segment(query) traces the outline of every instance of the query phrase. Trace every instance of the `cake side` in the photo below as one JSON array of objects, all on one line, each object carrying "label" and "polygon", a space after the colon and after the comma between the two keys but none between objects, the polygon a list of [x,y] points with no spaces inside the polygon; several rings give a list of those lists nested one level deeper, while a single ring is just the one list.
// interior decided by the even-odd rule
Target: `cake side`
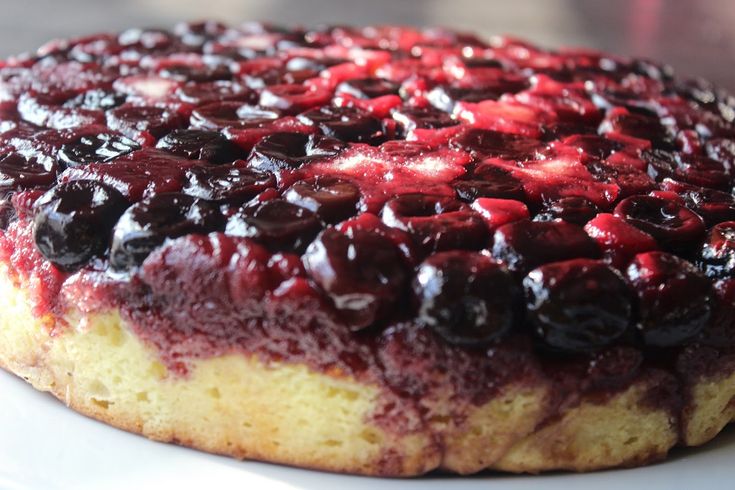
[{"label": "cake side", "polygon": [[[532,473],[555,470],[582,471],[643,464],[664,458],[674,444],[700,445],[715,436],[732,418],[732,402],[725,393],[735,394],[735,375],[702,380],[692,387],[693,397],[681,420],[668,408],[657,408],[645,400],[662,383],[660,373],[649,373],[626,389],[602,398],[593,396],[557,403],[557,412],[551,415],[549,385],[507,387],[502,393],[481,406],[469,405],[464,420],[457,423],[439,413],[456,413],[449,397],[433,408],[434,415],[419,423],[420,430],[396,435],[373,420],[383,386],[372,386],[335,373],[316,372],[303,365],[267,362],[238,353],[193,361],[187,377],[168,372],[154,348],[144,343],[114,311],[86,316],[72,311],[65,317],[71,327],[55,337],[49,335],[49,324],[31,314],[27,292],[4,272],[1,279],[4,313],[0,319],[0,365],[43,391],[48,391],[79,412],[125,430],[160,441],[177,443],[219,454],[341,472],[388,476],[418,475],[438,468],[466,474],[488,469]],[[687,425],[686,439],[679,440],[678,423]],[[404,400],[408,413],[414,412],[411,400]]]}]

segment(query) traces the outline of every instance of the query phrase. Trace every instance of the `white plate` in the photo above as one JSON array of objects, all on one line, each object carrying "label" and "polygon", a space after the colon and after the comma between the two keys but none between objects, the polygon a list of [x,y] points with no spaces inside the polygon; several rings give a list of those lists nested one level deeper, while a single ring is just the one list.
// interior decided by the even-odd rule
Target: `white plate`
[{"label": "white plate", "polygon": [[667,462],[644,468],[583,474],[560,474],[537,476],[506,476],[494,474],[471,477],[436,476],[410,480],[382,479],[337,475],[253,462],[241,462],[188,449],[154,442],[120,431],[74,413],[49,395],[37,392],[22,381],[0,370],[0,490],[36,489],[41,490],[67,489],[90,490],[138,489],[214,490],[234,488],[247,489],[381,490],[408,489],[494,489],[594,490],[643,488],[650,490],[733,488],[735,477],[735,428],[728,429],[712,444],[698,450],[678,450]]}]

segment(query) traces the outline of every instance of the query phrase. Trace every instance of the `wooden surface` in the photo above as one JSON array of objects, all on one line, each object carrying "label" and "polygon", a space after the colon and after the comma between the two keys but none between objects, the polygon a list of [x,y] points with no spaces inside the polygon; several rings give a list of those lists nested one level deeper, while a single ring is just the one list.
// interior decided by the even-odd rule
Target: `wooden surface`
[{"label": "wooden surface", "polygon": [[344,23],[362,24],[375,23],[437,24],[478,31],[484,34],[506,33],[521,36],[549,46],[574,45],[595,47],[618,53],[649,57],[670,63],[680,74],[703,76],[735,91],[735,0],[381,0],[0,0],[0,57],[33,49],[49,38],[136,26],[170,26],[180,19],[218,18],[233,23],[245,20],[268,19],[287,24]]}]

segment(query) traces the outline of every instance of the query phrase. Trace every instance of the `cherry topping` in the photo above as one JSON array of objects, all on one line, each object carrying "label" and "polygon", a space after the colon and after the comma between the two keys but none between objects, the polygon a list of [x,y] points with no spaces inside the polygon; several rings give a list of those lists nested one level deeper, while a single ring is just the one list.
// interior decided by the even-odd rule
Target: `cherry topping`
[{"label": "cherry topping", "polygon": [[327,158],[336,155],[345,145],[338,140],[317,135],[308,135],[301,133],[273,133],[261,139],[253,148],[248,159],[249,166],[257,169],[275,172],[282,170],[291,170],[299,168],[311,161]]},{"label": "cherry topping", "polygon": [[646,345],[654,347],[665,347],[677,345],[697,335],[704,327],[710,319],[712,289],[710,281],[690,263],[673,255],[662,252],[650,252],[637,255],[627,270],[627,276],[638,297],[638,310],[639,320],[637,326],[643,341]]},{"label": "cherry topping", "polygon": [[110,264],[117,269],[127,269],[140,265],[150,253],[168,238],[175,238],[191,234],[204,234],[222,229],[224,225],[224,218],[216,206],[206,201],[184,194],[173,193],[158,195],[141,201],[129,208],[121,217],[115,226],[110,254]]},{"label": "cherry topping", "polygon": [[502,267],[481,253],[458,251],[450,251],[432,255],[418,266],[412,287],[414,303],[418,309],[417,322],[429,327],[450,343],[471,346],[486,343],[500,338],[513,326],[518,314],[518,291],[512,276]]},{"label": "cherry topping", "polygon": [[351,217],[356,214],[361,195],[359,187],[352,183],[343,179],[329,176],[319,176],[296,182],[284,194],[284,198],[288,201],[313,211],[324,221],[330,223],[335,223]]},{"label": "cherry topping", "polygon": [[73,167],[96,162],[109,162],[121,156],[132,152],[140,148],[138,144],[130,139],[123,136],[110,133],[99,133],[92,135],[83,135],[63,145],[58,152],[57,157],[60,162],[66,167]]},{"label": "cherry topping", "polygon": [[225,136],[218,132],[188,129],[179,129],[171,132],[158,141],[156,148],[181,157],[189,159],[205,160],[214,163],[226,163],[231,162],[242,156],[239,148],[228,140]]},{"label": "cherry topping", "polygon": [[623,335],[631,323],[633,307],[632,294],[622,276],[615,270],[598,261],[586,259],[577,259],[547,264],[530,272],[523,281],[528,317],[538,338],[548,347],[566,351],[587,351],[608,346]]},{"label": "cherry topping", "polygon": [[386,95],[393,95],[398,94],[400,86],[392,81],[378,78],[363,78],[361,79],[350,79],[339,84],[336,89],[336,94],[344,93],[358,98],[365,99],[375,98]]},{"label": "cherry topping", "polygon": [[595,258],[599,257],[599,251],[594,241],[579,226],[563,221],[540,222],[526,221],[517,221],[502,226],[496,230],[493,240],[492,256],[504,262],[510,270],[525,274],[530,270],[547,263],[578,258]]},{"label": "cherry topping", "polygon": [[43,256],[51,262],[63,269],[72,270],[82,267],[95,257],[102,255],[107,249],[110,231],[129,203],[119,192],[99,182],[81,180],[57,185],[35,202],[34,238],[36,245]]},{"label": "cherry topping", "polygon": [[223,202],[231,204],[241,204],[251,199],[264,190],[275,187],[276,181],[272,174],[252,169],[232,166],[220,165],[216,166],[196,166],[189,169],[185,175],[187,182],[182,191],[185,194],[212,201]]},{"label": "cherry topping", "polygon": [[618,204],[614,211],[614,215],[623,219],[630,224],[654,237],[662,247],[675,251],[682,251],[689,250],[698,244],[704,235],[705,229],[703,221],[698,215],[676,202],[658,197],[637,195],[625,199]]},{"label": "cherry topping", "polygon": [[302,259],[307,272],[311,278],[330,298],[343,319],[355,330],[367,327],[384,317],[399,300],[408,277],[402,257],[395,244],[385,237],[375,233],[358,229],[353,229],[344,234],[332,228],[328,228],[310,245]]},{"label": "cherry topping", "polygon": [[274,199],[263,202],[252,209],[243,209],[229,219],[226,229],[228,235],[252,238],[275,251],[303,251],[319,232],[322,228],[322,224],[313,212],[282,199]]},{"label": "cherry topping", "polygon": [[481,217],[461,203],[451,198],[432,196],[420,194],[404,194],[388,201],[383,208],[382,215],[383,222],[389,226],[404,230],[413,235],[419,245],[427,252],[433,252],[454,249],[480,249],[486,245],[488,238],[488,231]]},{"label": "cherry topping", "polygon": [[302,122],[316,126],[324,135],[348,142],[359,142],[377,145],[385,141],[386,137],[381,121],[370,115],[357,109],[346,107],[339,108],[324,106],[320,108],[311,110],[300,115],[299,118]]},{"label": "cherry topping", "polygon": [[716,279],[726,279],[735,277],[735,221],[730,221],[717,224],[710,230],[700,252],[698,264],[707,276]]}]

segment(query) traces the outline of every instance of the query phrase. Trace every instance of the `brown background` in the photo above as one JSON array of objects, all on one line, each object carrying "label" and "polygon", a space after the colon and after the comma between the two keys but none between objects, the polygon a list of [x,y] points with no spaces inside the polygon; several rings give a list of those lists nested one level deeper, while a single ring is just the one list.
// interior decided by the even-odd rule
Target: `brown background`
[{"label": "brown background", "polygon": [[584,45],[619,53],[649,57],[671,63],[680,74],[705,76],[735,91],[735,0],[396,0],[118,0],[0,0],[0,57],[33,49],[49,38],[136,26],[170,26],[180,19],[216,18],[233,23],[250,19],[268,19],[287,24],[346,23],[360,24],[375,23],[436,24],[478,31],[485,34],[510,33],[550,46]]}]

